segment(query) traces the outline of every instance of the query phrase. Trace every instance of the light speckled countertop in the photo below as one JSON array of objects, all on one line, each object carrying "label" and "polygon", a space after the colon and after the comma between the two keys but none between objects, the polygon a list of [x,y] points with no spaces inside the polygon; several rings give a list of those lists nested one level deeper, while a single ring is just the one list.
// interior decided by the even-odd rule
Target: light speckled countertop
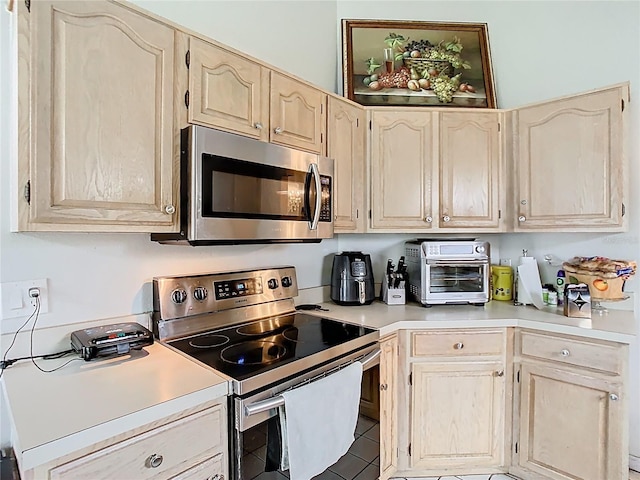
[{"label": "light speckled countertop", "polygon": [[[129,355],[96,361],[74,361],[55,372],[47,373],[41,372],[29,361],[18,362],[3,372],[3,382],[12,422],[13,447],[23,470],[28,469],[91,444],[131,430],[137,427],[228,394],[229,383],[227,378],[217,374],[167,347],[157,342],[139,351],[134,351]],[[68,361],[67,357],[58,360],[38,361],[39,366],[49,370]]]},{"label": "light speckled countertop", "polygon": [[549,307],[539,310],[532,306],[516,306],[509,302],[492,301],[481,307],[469,305],[437,305],[427,308],[411,302],[405,305],[388,305],[376,300],[371,305],[359,306],[340,306],[328,301],[320,305],[329,311],[316,311],[312,314],[354,324],[363,325],[380,330],[381,337],[400,329],[467,328],[490,327],[520,327],[625,343],[633,343],[636,337],[636,320],[633,311],[611,310],[605,315],[593,314],[592,319],[564,317],[562,307]]}]

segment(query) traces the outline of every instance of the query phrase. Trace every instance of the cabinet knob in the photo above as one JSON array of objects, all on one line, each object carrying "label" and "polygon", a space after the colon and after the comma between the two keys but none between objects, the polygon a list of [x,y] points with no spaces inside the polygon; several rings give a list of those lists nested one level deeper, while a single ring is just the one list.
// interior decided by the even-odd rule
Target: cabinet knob
[{"label": "cabinet knob", "polygon": [[163,456],[155,453],[146,458],[145,465],[148,468],[156,468],[160,466],[162,464],[163,460]]},{"label": "cabinet knob", "polygon": [[518,218],[519,223],[520,222],[524,222],[526,221],[526,217],[522,215],[521,214]]},{"label": "cabinet knob", "polygon": [[388,385],[386,384],[380,384],[380,390],[382,391],[386,391],[388,389]]},{"label": "cabinet knob", "polygon": [[449,222],[450,220],[450,216],[446,215],[443,216],[443,221],[445,222]]},{"label": "cabinet knob", "polygon": [[504,376],[504,371],[502,370],[500,370],[495,372],[495,376],[500,377]]},{"label": "cabinet knob", "polygon": [[207,480],[224,480],[224,475],[222,474],[215,474],[215,475],[208,477],[207,476]]},{"label": "cabinet knob", "polygon": [[613,393],[612,392],[609,396],[610,400],[612,401],[616,401],[620,398],[619,397],[617,394]]},{"label": "cabinet knob", "polygon": [[459,343],[455,343],[453,346],[454,349],[459,350],[464,348],[464,344],[461,342],[457,342]]},{"label": "cabinet knob", "polygon": [[174,205],[166,205],[164,209],[165,213],[170,215],[174,214],[176,210]]},{"label": "cabinet knob", "polygon": [[424,221],[428,223],[432,223],[433,219],[432,216],[426,216],[424,220]]},{"label": "cabinet knob", "polygon": [[570,356],[570,351],[567,349],[563,349],[560,351],[560,355],[564,357],[566,357]]},{"label": "cabinet knob", "polygon": [[259,129],[257,130],[262,130],[263,128],[263,124],[259,122],[255,122],[257,123],[254,123],[254,128]]},{"label": "cabinet knob", "polygon": [[527,200],[524,200],[524,199],[520,201],[521,205],[527,205]]},{"label": "cabinet knob", "polygon": [[282,129],[281,127],[277,127],[274,129],[274,133],[277,134],[281,134],[283,130]]}]

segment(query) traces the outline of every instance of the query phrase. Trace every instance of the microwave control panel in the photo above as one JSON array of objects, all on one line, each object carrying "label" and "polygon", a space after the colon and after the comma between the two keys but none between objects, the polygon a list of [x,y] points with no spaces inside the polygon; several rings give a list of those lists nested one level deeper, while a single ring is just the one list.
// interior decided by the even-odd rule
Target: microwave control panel
[{"label": "microwave control panel", "polygon": [[332,218],[331,205],[331,177],[325,176],[320,176],[321,188],[321,201],[320,214],[319,221],[326,222],[331,222]]}]

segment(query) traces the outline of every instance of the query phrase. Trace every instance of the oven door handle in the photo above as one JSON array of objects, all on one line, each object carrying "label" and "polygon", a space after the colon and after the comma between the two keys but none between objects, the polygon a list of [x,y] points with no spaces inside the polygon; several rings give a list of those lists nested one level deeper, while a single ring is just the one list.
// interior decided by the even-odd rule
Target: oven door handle
[{"label": "oven door handle", "polygon": [[[250,404],[245,406],[245,415],[249,416],[282,406],[285,402],[283,397],[280,395],[276,395],[276,396]],[[372,362],[378,358],[381,354],[381,349],[376,349],[376,350],[368,354],[360,360],[364,370],[370,362]]]},{"label": "oven door handle", "polygon": [[428,260],[426,265],[434,265],[455,266],[459,265],[463,266],[486,265],[488,265],[488,260]]},{"label": "oven door handle", "polygon": [[[320,217],[320,212],[322,204],[321,185],[320,175],[317,163],[310,163],[307,175],[307,179],[305,183],[305,207],[306,207],[309,225],[309,230],[316,230],[317,229]],[[310,199],[311,193],[311,178],[313,178],[316,193],[315,202],[315,208],[312,216],[310,211],[311,209],[311,203]]]}]

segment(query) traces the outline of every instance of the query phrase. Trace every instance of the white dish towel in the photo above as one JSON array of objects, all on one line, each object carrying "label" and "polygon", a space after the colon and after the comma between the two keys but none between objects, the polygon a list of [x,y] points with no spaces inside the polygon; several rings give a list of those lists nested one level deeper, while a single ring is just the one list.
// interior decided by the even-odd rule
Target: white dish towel
[{"label": "white dish towel", "polygon": [[308,480],[324,471],[346,453],[353,442],[358,416],[363,368],[360,362],[354,363],[324,378],[312,382],[307,385],[282,393],[285,402],[284,407],[280,407],[280,416],[282,436],[282,470],[290,469],[289,476],[291,480]]}]

